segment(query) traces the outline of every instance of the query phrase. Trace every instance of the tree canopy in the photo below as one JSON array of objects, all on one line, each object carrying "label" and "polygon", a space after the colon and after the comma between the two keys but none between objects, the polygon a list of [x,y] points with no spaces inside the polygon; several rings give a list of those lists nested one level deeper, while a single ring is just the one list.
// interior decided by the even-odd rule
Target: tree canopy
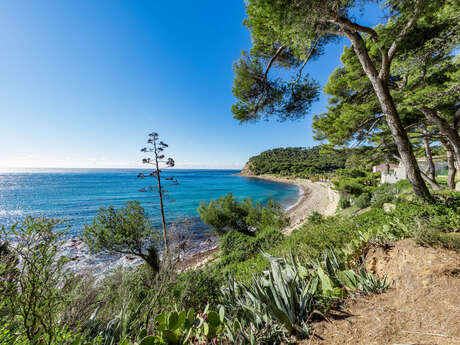
[{"label": "tree canopy", "polygon": [[[363,117],[371,109],[378,105],[385,120],[408,176],[417,195],[429,199],[430,194],[424,182],[400,114],[392,93],[393,78],[392,71],[393,61],[404,52],[404,45],[412,40],[417,32],[417,26],[425,23],[436,17],[456,12],[445,8],[456,8],[455,0],[437,1],[417,0],[413,1],[401,0],[389,0],[384,2],[385,13],[388,17],[387,24],[376,28],[367,27],[356,22],[352,12],[369,1],[345,0],[328,0],[324,1],[306,0],[295,1],[281,0],[249,0],[246,7],[247,17],[244,23],[251,31],[253,46],[249,53],[244,52],[242,57],[235,65],[235,82],[233,91],[238,101],[232,108],[234,117],[242,122],[275,116],[279,119],[296,119],[304,116],[317,96],[316,83],[307,76],[302,74],[305,64],[311,59],[321,55],[327,43],[339,37],[344,37],[349,40],[360,66],[359,71],[368,78],[366,83],[374,91],[377,101],[374,105],[364,102],[360,110]],[[427,37],[420,35],[416,44],[422,45],[433,36]],[[449,45],[445,39],[444,46]]]},{"label": "tree canopy", "polygon": [[127,254],[138,256],[144,260],[154,271],[158,271],[159,267],[159,260],[155,246],[159,241],[159,232],[152,225],[144,209],[138,201],[129,201],[124,206],[117,210],[112,206],[101,208],[91,224],[84,227],[83,234],[84,241],[93,252],[105,251],[114,253]]},{"label": "tree canopy", "polygon": [[342,150],[328,150],[327,154],[323,153],[320,146],[309,148],[303,148],[299,147],[291,148],[278,148],[265,151],[249,159],[249,165],[251,172],[257,175],[266,174],[294,175],[299,176],[310,177],[313,175],[328,173],[340,168],[344,168],[347,157],[346,153]]}]

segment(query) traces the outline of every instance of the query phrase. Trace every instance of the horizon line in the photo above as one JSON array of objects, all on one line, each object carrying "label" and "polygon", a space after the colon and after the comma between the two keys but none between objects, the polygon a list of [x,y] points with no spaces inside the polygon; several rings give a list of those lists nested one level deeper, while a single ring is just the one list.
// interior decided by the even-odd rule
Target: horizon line
[{"label": "horizon line", "polygon": [[[68,167],[0,167],[0,171],[13,170],[155,170],[153,169],[149,168],[117,167],[76,167],[72,168]],[[204,167],[202,168],[174,168],[161,169],[164,170],[241,170],[242,168],[211,168]]]}]

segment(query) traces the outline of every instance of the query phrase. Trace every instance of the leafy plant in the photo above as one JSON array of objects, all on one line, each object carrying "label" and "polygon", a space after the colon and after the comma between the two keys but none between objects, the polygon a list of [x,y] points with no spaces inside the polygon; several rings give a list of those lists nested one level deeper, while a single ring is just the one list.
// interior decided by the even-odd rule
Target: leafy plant
[{"label": "leafy plant", "polygon": [[363,192],[359,197],[357,197],[354,204],[360,209],[366,208],[366,207],[370,206],[372,198],[372,197],[371,193],[367,192]]},{"label": "leafy plant", "polygon": [[349,198],[345,196],[341,196],[339,200],[339,204],[338,204],[341,209],[345,209],[350,207],[351,206],[351,202]]},{"label": "leafy plant", "polygon": [[12,324],[16,327],[17,334],[25,337],[31,342],[38,337],[46,344],[52,344],[58,338],[65,326],[60,321],[69,298],[64,288],[69,277],[63,265],[68,261],[65,257],[59,256],[58,251],[62,244],[67,228],[61,229],[64,225],[62,221],[52,219],[27,217],[22,224],[16,223],[8,229],[3,226],[0,232],[6,243],[8,238],[14,239],[14,245],[9,245],[7,253],[2,261],[15,264],[3,265],[3,271],[1,275],[8,279],[0,279],[0,289],[3,293],[0,305],[2,311],[6,311]]},{"label": "leafy plant", "polygon": [[159,270],[160,262],[156,247],[159,239],[158,231],[153,227],[144,209],[138,201],[129,201],[121,208],[117,210],[112,206],[100,209],[98,214],[94,219],[91,225],[85,225],[83,232],[83,239],[92,252],[96,252],[105,251],[114,253],[129,254],[137,256],[143,259],[155,273]]},{"label": "leafy plant", "polygon": [[[264,273],[254,277],[251,284],[244,284],[230,278],[227,285],[222,288],[223,301],[227,308],[236,311],[236,316],[254,326],[259,331],[271,323],[282,325],[288,334],[300,338],[308,336],[310,332],[308,323],[314,313],[322,315],[328,311],[333,301],[345,297],[349,291],[363,291],[367,293],[382,292],[387,288],[386,283],[362,271],[358,274],[348,267],[344,252],[330,249],[323,253],[321,260],[311,260],[303,266],[292,255],[290,260],[274,257],[265,253],[263,255],[270,261],[270,268]],[[248,338],[254,337],[253,331]]]},{"label": "leafy plant", "polygon": [[312,213],[308,218],[309,223],[315,224],[319,224],[323,222],[324,218],[323,215],[316,211],[313,211]]},{"label": "leafy plant", "polygon": [[270,225],[282,227],[289,223],[280,206],[271,199],[264,206],[257,202],[256,204],[250,199],[244,199],[240,203],[231,193],[216,200],[213,200],[208,203],[202,202],[199,207],[198,211],[203,222],[213,227],[218,234],[223,234],[229,230],[234,230],[250,236],[254,235],[256,231]]},{"label": "leafy plant", "polygon": [[374,294],[380,294],[386,291],[389,287],[386,281],[387,277],[386,276],[381,279],[372,275],[364,270],[360,270],[357,276],[359,282],[359,286],[362,292],[367,295]]},{"label": "leafy plant", "polygon": [[156,324],[155,331],[156,335],[145,338],[140,344],[164,344],[175,345],[190,344],[198,342],[201,344],[208,344],[215,343],[218,337],[222,337],[225,326],[225,311],[222,306],[218,312],[209,311],[209,304],[202,313],[195,313],[193,309],[169,312],[164,311],[155,318]]}]

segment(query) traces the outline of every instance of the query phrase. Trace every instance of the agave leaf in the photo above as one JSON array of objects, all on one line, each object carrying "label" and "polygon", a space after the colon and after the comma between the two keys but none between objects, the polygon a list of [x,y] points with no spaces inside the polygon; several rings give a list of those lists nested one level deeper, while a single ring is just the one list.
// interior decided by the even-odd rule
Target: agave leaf
[{"label": "agave leaf", "polygon": [[308,289],[307,289],[309,294],[313,295],[317,293],[318,286],[319,282],[319,280],[318,276],[314,276],[309,282]]},{"label": "agave leaf", "polygon": [[225,310],[223,306],[220,306],[219,311],[219,318],[221,323],[224,323],[225,317]]},{"label": "agave leaf", "polygon": [[155,343],[155,337],[152,335],[144,337],[140,342],[139,345],[154,345]]},{"label": "agave leaf", "polygon": [[298,273],[299,277],[303,279],[307,277],[309,274],[309,272],[306,267],[305,267],[301,265],[299,265],[298,268]]},{"label": "agave leaf", "polygon": [[356,274],[353,270],[346,270],[344,271],[340,271],[336,272],[336,277],[342,286],[352,289],[357,289],[357,288],[359,284]]}]

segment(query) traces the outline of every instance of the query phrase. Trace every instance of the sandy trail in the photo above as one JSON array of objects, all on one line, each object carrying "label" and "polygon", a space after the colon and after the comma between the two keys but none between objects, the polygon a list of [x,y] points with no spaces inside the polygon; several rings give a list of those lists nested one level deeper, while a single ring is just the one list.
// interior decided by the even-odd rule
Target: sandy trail
[{"label": "sandy trail", "polygon": [[311,182],[305,179],[290,179],[261,175],[263,176],[246,176],[244,177],[262,179],[298,185],[302,190],[302,195],[297,204],[287,210],[287,215],[290,220],[290,225],[283,230],[284,234],[289,234],[296,229],[305,223],[310,215],[315,211],[325,216],[331,216],[335,214],[339,200],[339,195],[337,191],[333,190],[331,184],[324,182]]}]

